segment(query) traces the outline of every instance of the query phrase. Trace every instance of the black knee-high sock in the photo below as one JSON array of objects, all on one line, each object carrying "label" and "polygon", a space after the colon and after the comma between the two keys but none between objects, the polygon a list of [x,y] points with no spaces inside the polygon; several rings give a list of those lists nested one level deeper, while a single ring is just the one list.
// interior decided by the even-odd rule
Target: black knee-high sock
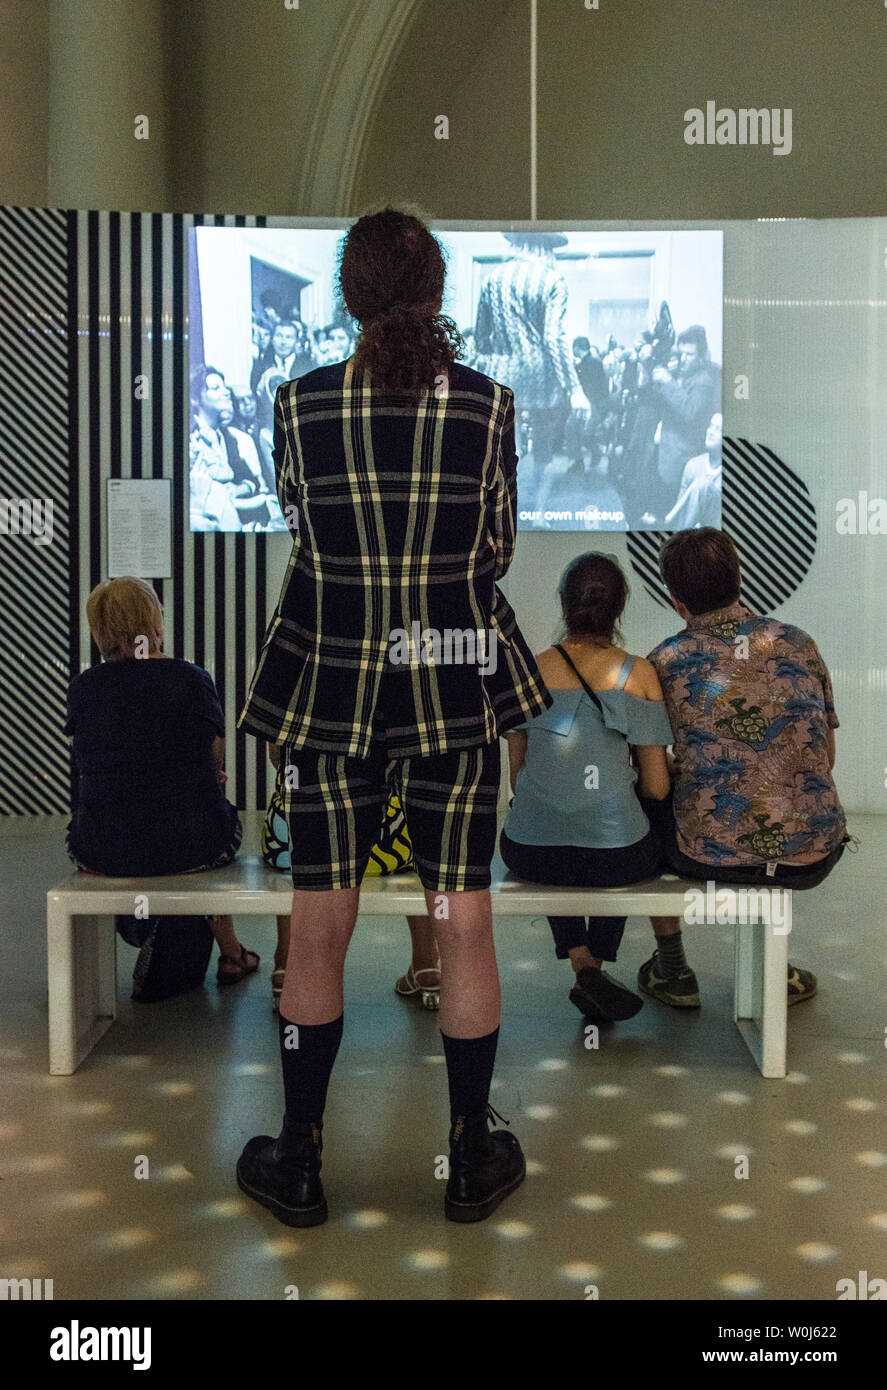
[{"label": "black knee-high sock", "polygon": [[487,1109],[494,1066],[499,1032],[498,1028],[488,1035],[474,1038],[452,1038],[441,1032],[447,1066],[452,1122],[459,1116],[474,1115]]},{"label": "black knee-high sock", "polygon": [[342,1037],[344,1013],[331,1022],[320,1025],[296,1025],[285,1019],[282,1012],[279,1016],[279,1035],[284,1084],[287,1121],[295,1122],[309,1122],[320,1126],[322,1121],[330,1077]]}]

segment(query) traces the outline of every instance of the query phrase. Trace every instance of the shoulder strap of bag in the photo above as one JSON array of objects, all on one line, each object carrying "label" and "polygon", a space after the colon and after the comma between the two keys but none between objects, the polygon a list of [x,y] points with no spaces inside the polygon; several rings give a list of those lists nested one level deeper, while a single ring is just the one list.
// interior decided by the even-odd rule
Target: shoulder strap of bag
[{"label": "shoulder strap of bag", "polygon": [[585,691],[591,699],[599,711],[603,714],[603,708],[597,694],[590,687],[584,679],[573,661],[561,644],[555,644],[555,648],[567,662],[574,672],[580,681]]}]

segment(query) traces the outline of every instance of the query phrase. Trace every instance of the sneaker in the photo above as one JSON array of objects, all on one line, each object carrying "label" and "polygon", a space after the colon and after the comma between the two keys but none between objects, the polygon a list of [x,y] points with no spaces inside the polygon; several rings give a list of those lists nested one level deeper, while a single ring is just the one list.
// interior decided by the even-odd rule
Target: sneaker
[{"label": "sneaker", "polygon": [[637,1014],[643,1006],[643,1000],[601,969],[585,967],[576,973],[576,982],[569,995],[570,1000],[586,1017],[597,1023],[627,1020]]},{"label": "sneaker", "polygon": [[305,1123],[285,1122],[284,1131],[277,1140],[267,1135],[256,1136],[247,1143],[237,1164],[236,1173],[238,1185],[243,1192],[265,1207],[283,1224],[293,1227],[308,1227],[326,1222],[328,1211],[320,1178],[322,1143],[321,1126]]},{"label": "sneaker", "polygon": [[479,1115],[460,1117],[450,1128],[450,1165],[444,1205],[446,1219],[462,1223],[476,1222],[486,1219],[511,1192],[523,1182],[526,1174],[525,1160],[517,1136],[504,1130],[488,1130],[488,1117],[496,1114],[490,1106]]},{"label": "sneaker", "polygon": [[813,973],[793,966],[789,962],[787,979],[788,993],[787,1002],[789,1006],[813,997],[817,992],[817,979]]},{"label": "sneaker", "polygon": [[700,999],[698,982],[694,972],[688,967],[675,975],[667,976],[662,972],[658,950],[651,959],[642,965],[638,973],[638,987],[646,994],[674,1007],[685,1008],[700,1008]]}]

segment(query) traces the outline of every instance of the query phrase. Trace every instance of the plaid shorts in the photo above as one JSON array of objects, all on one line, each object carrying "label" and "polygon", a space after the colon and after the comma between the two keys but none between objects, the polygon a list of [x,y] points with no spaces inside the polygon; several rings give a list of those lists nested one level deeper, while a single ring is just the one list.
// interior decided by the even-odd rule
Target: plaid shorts
[{"label": "plaid shorts", "polygon": [[397,794],[406,817],[416,871],[425,889],[437,892],[474,891],[491,886],[490,864],[496,847],[498,801],[500,785],[500,750],[498,738],[493,743],[437,755],[390,758],[382,741],[375,743],[368,758],[356,758],[309,748],[281,750],[283,808],[289,825],[293,884],[296,889],[321,890],[360,885],[391,793]]}]

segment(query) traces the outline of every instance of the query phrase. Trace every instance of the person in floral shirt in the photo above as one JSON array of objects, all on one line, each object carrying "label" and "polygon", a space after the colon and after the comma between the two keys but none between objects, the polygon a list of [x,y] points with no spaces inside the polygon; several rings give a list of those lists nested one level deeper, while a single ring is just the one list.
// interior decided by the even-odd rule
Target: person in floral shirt
[{"label": "person in floral shirt", "polygon": [[[724,532],[708,527],[675,533],[663,544],[659,565],[673,605],[687,626],[657,646],[648,656],[660,680],[674,737],[672,798],[660,804],[657,825],[668,867],[678,875],[727,883],[806,889],[820,884],[838,861],[848,839],[845,818],[832,775],[837,722],[829,674],[814,640],[803,630],[773,618],[756,615],[740,602],[740,563],[734,544]],[[673,1004],[698,994],[698,986],[684,959],[677,922],[666,938],[657,933],[659,950],[642,969],[650,993]],[[811,997],[817,988],[814,976],[789,966],[789,1003]],[[693,978],[671,987],[685,973]]]}]

